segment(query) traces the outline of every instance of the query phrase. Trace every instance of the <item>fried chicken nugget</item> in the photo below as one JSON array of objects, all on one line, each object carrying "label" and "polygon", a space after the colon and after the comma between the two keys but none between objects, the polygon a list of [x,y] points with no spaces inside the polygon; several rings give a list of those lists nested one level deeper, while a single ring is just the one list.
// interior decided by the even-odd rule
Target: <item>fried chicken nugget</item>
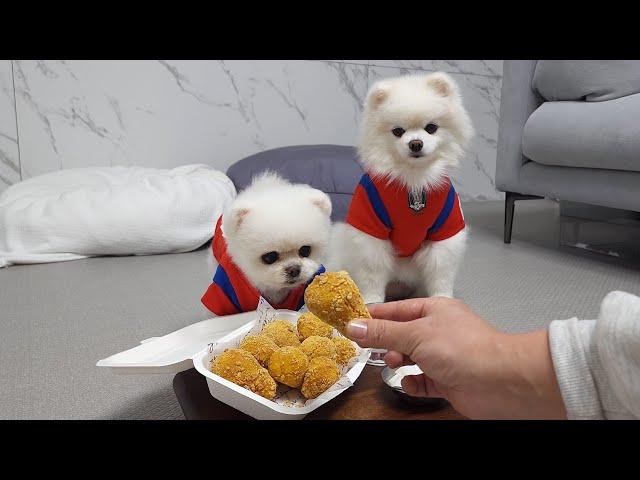
[{"label": "fried chicken nugget", "polygon": [[334,384],[340,378],[340,372],[336,362],[329,358],[325,357],[316,357],[311,360],[309,367],[305,375],[301,390],[302,395],[308,399],[315,398]]},{"label": "fried chicken nugget", "polygon": [[325,323],[312,313],[310,312],[305,312],[298,318],[297,325],[297,330],[301,341],[303,341],[309,337],[315,335],[330,338],[333,332],[333,328],[329,325]]},{"label": "fried chicken nugget", "polygon": [[324,322],[336,328],[340,333],[345,334],[346,323],[356,318],[371,318],[368,310],[357,286],[346,271],[338,271],[336,272],[327,272],[316,276],[306,289],[305,294],[305,302],[309,310]]},{"label": "fried chicken nugget", "polygon": [[261,366],[252,354],[244,350],[238,349],[227,349],[214,360],[211,363],[211,371],[215,374],[240,386],[246,388],[263,397],[272,400],[275,398],[277,384],[266,369]]},{"label": "fried chicken nugget", "polygon": [[299,388],[302,384],[304,377],[309,365],[309,360],[306,354],[299,348],[291,346],[285,346],[280,348],[272,354],[268,362],[268,372],[274,380],[293,388]]},{"label": "fried chicken nugget", "polygon": [[256,335],[251,335],[246,337],[241,343],[239,348],[243,350],[247,351],[253,355],[263,367],[265,367],[270,356],[279,348],[272,338],[264,334],[260,334]]},{"label": "fried chicken nugget", "polygon": [[349,360],[356,355],[356,349],[354,343],[345,337],[341,337],[337,336],[332,338],[334,344],[336,349],[336,362],[340,365],[344,365],[348,364]]},{"label": "fried chicken nugget", "polygon": [[302,351],[311,359],[318,357],[327,357],[335,361],[336,359],[336,346],[331,339],[321,336],[313,335],[304,340],[301,345]]},{"label": "fried chicken nugget", "polygon": [[293,325],[289,322],[285,320],[276,320],[270,323],[269,323],[263,328],[261,333],[272,338],[278,347],[291,346],[300,346],[300,341]]}]

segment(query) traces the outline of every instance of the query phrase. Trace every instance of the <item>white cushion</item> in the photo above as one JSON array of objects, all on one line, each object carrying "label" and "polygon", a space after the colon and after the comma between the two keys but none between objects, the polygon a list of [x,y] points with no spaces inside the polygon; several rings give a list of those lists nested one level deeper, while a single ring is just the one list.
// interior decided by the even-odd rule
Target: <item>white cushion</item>
[{"label": "white cushion", "polygon": [[232,182],[226,175],[205,165],[187,165],[169,170],[135,167],[117,167],[83,168],[63,170],[32,178],[9,187],[0,197],[0,267],[16,263],[36,263],[71,260],[99,255],[140,255],[185,252],[197,248],[211,238],[217,218],[235,197],[236,191]]}]

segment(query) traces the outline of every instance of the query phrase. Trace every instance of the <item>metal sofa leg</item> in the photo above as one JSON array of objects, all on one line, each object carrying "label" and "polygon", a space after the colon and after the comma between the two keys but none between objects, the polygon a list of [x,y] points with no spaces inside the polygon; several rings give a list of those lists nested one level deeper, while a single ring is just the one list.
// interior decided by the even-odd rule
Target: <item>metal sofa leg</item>
[{"label": "metal sofa leg", "polygon": [[505,192],[505,205],[504,228],[504,243],[509,244],[511,243],[512,230],[515,205],[515,200],[538,199],[542,199],[543,197],[532,195],[526,195],[513,192]]},{"label": "metal sofa leg", "polygon": [[504,233],[504,244],[510,244],[511,240],[513,221],[515,201],[514,194],[510,192],[506,192],[505,201]]}]

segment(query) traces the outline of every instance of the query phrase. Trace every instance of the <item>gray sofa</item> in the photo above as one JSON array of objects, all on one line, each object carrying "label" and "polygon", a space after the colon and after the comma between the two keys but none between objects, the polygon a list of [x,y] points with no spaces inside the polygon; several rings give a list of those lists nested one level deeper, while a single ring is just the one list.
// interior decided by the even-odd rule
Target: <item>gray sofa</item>
[{"label": "gray sofa", "polygon": [[496,172],[496,186],[506,193],[504,242],[510,244],[515,200],[544,197],[640,212],[640,61],[601,61],[527,60],[504,62]]}]

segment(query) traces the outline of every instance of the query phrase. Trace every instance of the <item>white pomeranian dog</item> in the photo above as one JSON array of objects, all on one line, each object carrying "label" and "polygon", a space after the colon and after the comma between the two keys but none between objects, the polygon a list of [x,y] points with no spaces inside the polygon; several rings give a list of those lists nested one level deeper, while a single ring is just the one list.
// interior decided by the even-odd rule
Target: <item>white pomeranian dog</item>
[{"label": "white pomeranian dog", "polygon": [[304,290],[316,274],[325,270],[322,264],[326,251],[330,233],[332,204],[329,196],[323,192],[303,184],[292,184],[272,172],[266,172],[253,180],[251,185],[241,192],[218,220],[212,243],[213,256],[218,263],[212,283],[202,298],[202,303],[215,314],[222,315],[255,310],[261,295],[274,307],[298,310],[304,303]]},{"label": "white pomeranian dog", "polygon": [[366,98],[358,143],[359,154],[366,173],[356,188],[345,223],[334,224],[330,247],[328,269],[347,269],[359,287],[366,303],[384,302],[386,287],[392,282],[408,285],[415,295],[452,297],[455,276],[464,254],[467,234],[459,199],[449,177],[449,172],[457,166],[474,131],[470,118],[463,105],[458,86],[449,75],[439,72],[427,75],[408,76],[378,81],[370,89]]}]

